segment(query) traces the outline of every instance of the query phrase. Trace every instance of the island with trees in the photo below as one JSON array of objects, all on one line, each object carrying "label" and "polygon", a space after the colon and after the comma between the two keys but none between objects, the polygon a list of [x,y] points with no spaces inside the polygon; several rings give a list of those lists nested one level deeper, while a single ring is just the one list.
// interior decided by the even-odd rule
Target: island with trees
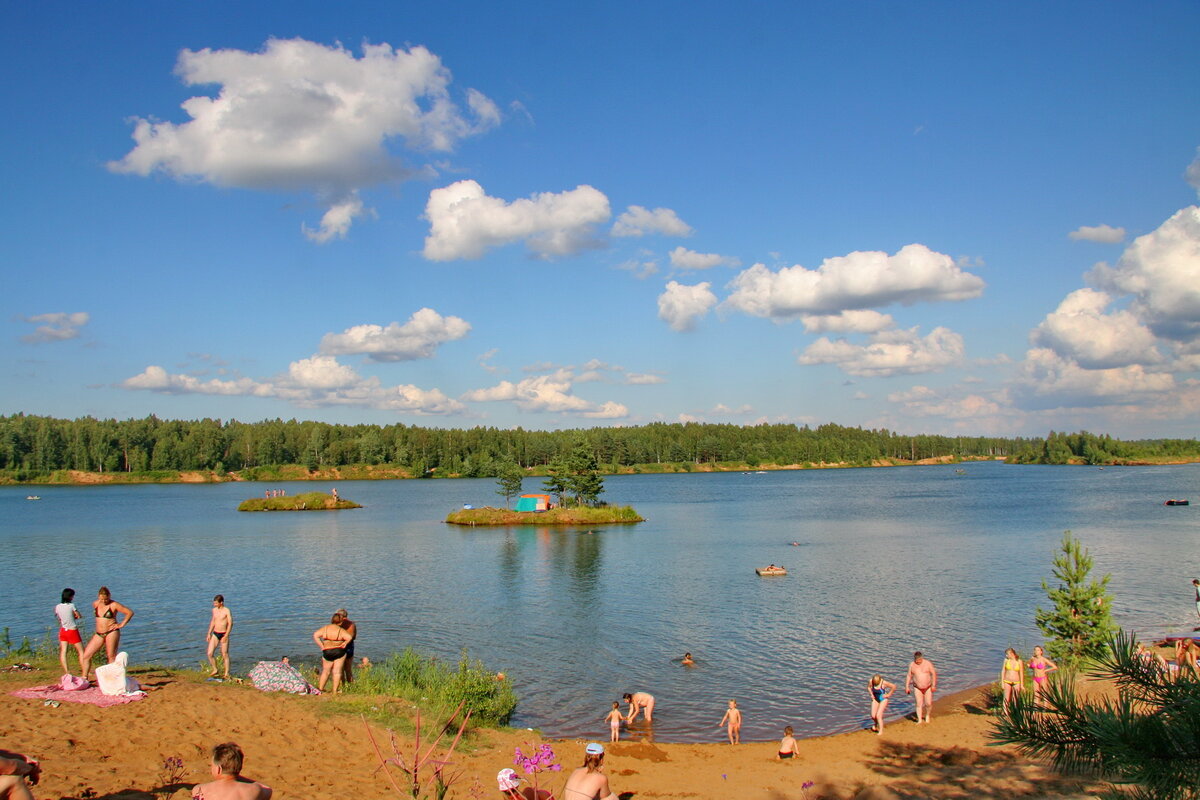
[{"label": "island with trees", "polygon": [[287,495],[248,499],[239,504],[237,511],[318,511],[363,508],[360,504],[338,497],[335,493],[309,492],[296,495]]}]

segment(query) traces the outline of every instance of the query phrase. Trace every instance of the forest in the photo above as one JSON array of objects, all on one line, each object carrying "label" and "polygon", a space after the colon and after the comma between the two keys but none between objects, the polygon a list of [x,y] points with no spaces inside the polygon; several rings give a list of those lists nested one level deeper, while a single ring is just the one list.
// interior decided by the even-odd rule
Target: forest
[{"label": "forest", "polygon": [[920,435],[826,424],[814,427],[785,424],[747,425],[659,422],[637,426],[544,431],[480,426],[468,429],[437,428],[406,425],[339,425],[313,421],[162,420],[155,416],[126,420],[83,418],[71,420],[21,414],[0,417],[0,477],[21,482],[62,470],[104,473],[207,471],[220,475],[276,465],[301,465],[310,471],[349,465],[391,465],[414,477],[491,477],[513,464],[536,472],[581,446],[591,451],[602,472],[617,473],[674,464],[688,470],[698,465],[745,466],[867,465],[882,460],[909,462],[933,458],[1003,458],[1015,463],[1075,463],[1108,464],[1200,458],[1200,443],[1196,439],[1123,441],[1086,432],[1071,434],[1051,432],[1045,439]]}]

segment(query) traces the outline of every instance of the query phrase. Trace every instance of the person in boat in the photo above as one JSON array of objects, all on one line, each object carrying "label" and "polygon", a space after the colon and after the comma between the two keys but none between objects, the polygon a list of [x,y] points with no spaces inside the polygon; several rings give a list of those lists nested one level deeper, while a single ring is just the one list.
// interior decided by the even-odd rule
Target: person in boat
[{"label": "person in boat", "polygon": [[574,770],[568,778],[563,792],[564,800],[618,800],[617,794],[611,789],[607,775],[603,774],[604,749],[601,744],[593,742],[588,744],[585,749],[585,758],[582,766]]},{"label": "person in boat", "polygon": [[[116,658],[119,651],[120,629],[126,626],[135,614],[132,610],[120,603],[113,600],[109,588],[103,585],[98,592],[98,598],[93,603],[95,622],[95,632],[84,652],[83,678],[87,678],[90,671],[90,661],[103,646],[107,658],[106,663],[112,663]],[[123,619],[117,620],[118,613],[124,615]]]}]

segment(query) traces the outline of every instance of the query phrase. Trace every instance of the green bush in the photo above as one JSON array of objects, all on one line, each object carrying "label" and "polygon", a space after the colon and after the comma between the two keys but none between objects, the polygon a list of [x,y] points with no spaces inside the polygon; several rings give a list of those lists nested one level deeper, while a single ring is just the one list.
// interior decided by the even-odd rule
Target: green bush
[{"label": "green bush", "polygon": [[442,717],[448,716],[462,701],[472,714],[472,720],[481,725],[495,726],[506,725],[518,701],[508,680],[488,669],[478,660],[470,660],[465,650],[455,666],[407,647],[403,652],[392,654],[386,661],[355,671],[354,682],[344,686],[346,691],[354,694],[383,695],[404,698]]}]

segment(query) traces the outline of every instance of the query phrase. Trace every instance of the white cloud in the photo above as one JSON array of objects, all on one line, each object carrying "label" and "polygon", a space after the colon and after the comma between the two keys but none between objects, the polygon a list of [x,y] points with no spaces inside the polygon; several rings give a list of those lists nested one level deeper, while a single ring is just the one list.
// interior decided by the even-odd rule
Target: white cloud
[{"label": "white cloud", "polygon": [[537,256],[544,258],[569,255],[601,244],[594,236],[594,226],[608,220],[611,214],[607,196],[587,184],[561,193],[537,193],[528,198],[509,202],[486,195],[482,186],[474,180],[464,180],[430,192],[424,217],[430,222],[430,234],[425,238],[424,257],[436,261],[481,258],[488,249],[520,241]]},{"label": "white cloud", "polygon": [[823,337],[812,343],[797,360],[800,365],[834,364],[848,374],[865,377],[888,377],[901,374],[914,374],[940,371],[946,368],[959,365],[963,362],[965,349],[961,335],[944,327],[937,327],[922,339],[914,329],[884,331],[871,335],[868,345],[856,345],[843,339],[833,340]]},{"label": "white cloud", "polygon": [[571,393],[572,386],[576,379],[572,370],[561,368],[550,374],[530,376],[517,382],[503,381],[494,386],[472,390],[462,394],[461,399],[468,402],[512,402],[520,409],[530,412],[569,413],[594,418],[617,418],[627,416],[629,411],[622,405],[611,400],[599,405]]},{"label": "white cloud", "polygon": [[386,147],[390,140],[401,139],[410,149],[448,151],[460,140],[496,125],[500,117],[494,103],[474,89],[467,92],[468,115],[449,96],[451,76],[438,57],[421,46],[394,50],[388,44],[363,45],[361,59],[339,45],[331,47],[301,39],[270,39],[257,54],[239,50],[182,50],[175,71],[187,86],[219,86],[216,96],[197,95],[181,104],[190,120],[179,124],[135,118],[134,149],[108,166],[112,171],[147,176],[158,170],[178,179],[196,179],[218,186],[263,190],[313,192],[336,213],[326,217],[313,237],[342,235],[362,206],[355,210],[354,192],[367,186],[402,179],[412,174]]},{"label": "white cloud", "polygon": [[811,333],[875,333],[894,327],[895,323],[891,316],[872,310],[851,310],[829,315],[804,315],[801,319],[806,332]]},{"label": "white cloud", "polygon": [[353,368],[341,364],[332,356],[315,356],[293,362],[289,365],[288,377],[292,386],[303,389],[312,389],[329,390],[356,386],[362,379]]},{"label": "white cloud", "polygon": [[1064,358],[1073,360],[1085,369],[1103,369],[1126,366],[1137,363],[1152,364],[1163,360],[1154,346],[1155,338],[1149,329],[1142,325],[1132,313],[1122,310],[1104,314],[1112,299],[1107,293],[1085,288],[1073,292],[1064,299],[1056,311],[1048,315],[1031,334],[1033,344],[1051,349]]},{"label": "white cloud", "polygon": [[711,291],[709,282],[704,282],[691,286],[680,284],[675,281],[670,281],[658,299],[658,316],[675,331],[687,331],[693,329],[697,321],[718,303],[715,294]]},{"label": "white cloud", "polygon": [[658,273],[658,268],[657,261],[652,259],[648,260],[643,260],[639,258],[628,260],[616,265],[616,268],[632,273],[635,278],[644,279]]},{"label": "white cloud", "polygon": [[21,341],[33,344],[63,341],[77,338],[80,334],[80,328],[88,323],[90,316],[87,312],[55,312],[20,317],[23,321],[37,326],[33,332],[21,337]]},{"label": "white cloud", "polygon": [[693,232],[692,228],[678,217],[675,211],[667,208],[656,208],[652,210],[636,205],[630,205],[615,221],[610,234],[616,237],[639,237],[655,233],[667,236],[682,237],[690,236]]},{"label": "white cloud", "polygon": [[660,375],[649,373],[640,373],[628,372],[625,376],[625,383],[629,385],[649,385],[665,383],[666,379]]},{"label": "white cloud", "polygon": [[431,358],[441,344],[466,337],[472,326],[460,317],[442,315],[430,308],[421,308],[402,325],[394,321],[385,327],[372,324],[353,326],[340,334],[328,333],[321,339],[320,352],[333,355],[364,354],[375,361],[390,362]]},{"label": "white cloud", "polygon": [[622,404],[611,401],[607,401],[599,407],[593,410],[581,412],[581,416],[594,419],[618,419],[627,417],[629,414],[628,408]]},{"label": "white cloud", "polygon": [[1172,374],[1151,372],[1139,364],[1107,369],[1085,369],[1073,361],[1064,358],[1048,348],[1029,349],[1012,386],[1013,401],[1019,408],[1034,410],[1056,408],[1080,408],[1109,405],[1122,405],[1142,402],[1175,389],[1176,384]]},{"label": "white cloud", "polygon": [[713,254],[700,253],[678,246],[669,253],[671,265],[684,270],[701,270],[721,266],[727,266],[734,267],[739,266],[741,262],[736,258]]},{"label": "white cloud", "polygon": [[353,194],[340,202],[337,202],[328,209],[322,217],[318,229],[314,230],[302,223],[302,231],[310,240],[322,244],[326,243],[335,238],[344,239],[354,219],[364,213],[364,206],[357,194]]},{"label": "white cloud", "polygon": [[734,290],[724,303],[727,307],[760,317],[785,317],[835,314],[844,310],[863,309],[898,303],[956,301],[979,297],[985,285],[981,278],[965,271],[949,256],[935,252],[920,244],[909,244],[890,257],[884,252],[854,252],[842,257],[826,259],[818,269],[810,270],[798,265],[773,272],[762,264],[756,264],[739,274],[729,285]]},{"label": "white cloud", "polygon": [[1200,340],[1200,208],[1191,206],[1178,211],[1153,232],[1139,237],[1128,246],[1115,266],[1099,264],[1088,275],[1088,279],[1100,288],[1133,296],[1130,310],[1158,336],[1184,342]]},{"label": "white cloud", "polygon": [[1105,224],[1095,226],[1082,226],[1069,233],[1068,237],[1073,240],[1091,241],[1101,243],[1113,244],[1121,242],[1125,238],[1126,230],[1122,227],[1115,227]]},{"label": "white cloud", "polygon": [[907,415],[918,417],[935,417],[956,420],[1000,417],[1010,413],[1009,409],[995,400],[976,393],[959,395],[956,387],[941,394],[925,386],[917,385],[907,391],[891,393],[887,398],[890,402],[902,405]]}]

